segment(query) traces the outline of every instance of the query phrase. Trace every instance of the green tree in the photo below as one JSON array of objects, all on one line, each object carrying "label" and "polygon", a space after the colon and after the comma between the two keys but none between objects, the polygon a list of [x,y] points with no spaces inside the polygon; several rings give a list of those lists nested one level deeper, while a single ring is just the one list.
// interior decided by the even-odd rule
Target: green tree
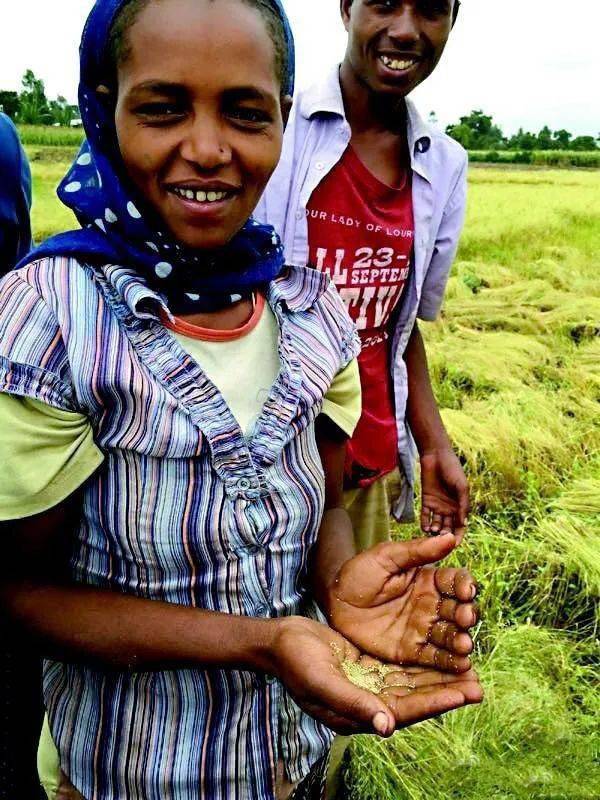
[{"label": "green tree", "polygon": [[28,69],[23,76],[22,83],[23,88],[19,96],[19,110],[18,121],[22,123],[31,124],[47,124],[51,123],[52,119],[45,92],[44,82],[36,77],[32,70]]},{"label": "green tree", "polygon": [[19,98],[17,92],[14,91],[0,90],[0,110],[12,119],[16,119],[19,109]]},{"label": "green tree", "polygon": [[542,128],[537,137],[537,149],[544,150],[551,150],[554,145],[551,129],[547,125]]},{"label": "green tree", "polygon": [[55,100],[50,101],[49,106],[49,111],[51,115],[53,123],[63,126],[69,126],[74,118],[78,115],[78,111],[77,107],[69,104],[65,97],[59,95]]},{"label": "green tree", "polygon": [[513,150],[532,151],[536,149],[538,145],[538,137],[534,134],[524,131],[523,128],[519,128],[518,132],[510,138],[508,145],[508,149]]},{"label": "green tree", "polygon": [[597,142],[593,136],[578,136],[571,141],[570,145],[570,149],[577,151],[593,151],[598,149],[598,145]]},{"label": "green tree", "polygon": [[486,114],[481,110],[473,110],[469,115],[461,117],[458,125],[451,125],[447,127],[446,132],[466,147],[470,149],[480,150],[501,149],[505,144],[503,133],[500,127],[494,124],[492,116]]},{"label": "green tree", "polygon": [[564,129],[562,129],[554,132],[553,137],[554,142],[557,149],[568,150],[570,147],[570,143],[572,138],[572,134]]}]

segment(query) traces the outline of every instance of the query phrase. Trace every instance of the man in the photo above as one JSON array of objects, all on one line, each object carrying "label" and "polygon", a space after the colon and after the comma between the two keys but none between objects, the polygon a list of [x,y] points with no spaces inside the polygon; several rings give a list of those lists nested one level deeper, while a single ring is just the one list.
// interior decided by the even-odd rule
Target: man
[{"label": "man", "polygon": [[455,141],[424,123],[407,97],[437,67],[458,14],[459,0],[341,0],[341,13],[349,37],[345,59],[324,81],[297,96],[286,133],[282,160],[265,193],[258,213],[282,234],[289,264],[312,266],[330,274],[359,329],[363,348],[360,363],[364,414],[349,447],[346,468],[346,506],[353,520],[359,550],[390,537],[390,509],[401,521],[413,520],[414,442],[420,457],[422,492],[421,527],[426,533],[459,532],[466,524],[469,505],[467,481],[443,425],[431,388],[424,345],[416,319],[433,320],[438,316],[464,218],[467,163],[466,153]]},{"label": "man", "polygon": [[[38,658],[27,651],[26,645],[14,631],[8,630],[4,621],[0,621],[0,779],[0,800],[37,800],[41,794],[36,776],[36,752],[42,716],[41,681],[41,665]],[[8,117],[0,113],[0,276],[11,270],[31,247],[31,233],[29,213],[31,202],[31,172],[14,125]]]},{"label": "man", "polygon": [[[455,255],[465,214],[467,155],[457,142],[425,124],[407,96],[433,72],[440,60],[458,14],[459,0],[341,0],[341,14],[349,37],[345,58],[322,82],[297,96],[287,129],[281,162],[267,189],[257,213],[282,235],[288,264],[314,267],[330,274],[359,330],[363,347],[359,361],[363,398],[363,415],[347,451],[345,504],[354,525],[357,549],[365,549],[391,536],[391,510],[401,522],[414,519],[414,447],[419,451],[422,484],[421,527],[427,533],[464,532],[469,508],[469,485],[443,425],[432,390],[424,345],[416,319],[434,320],[439,313],[449,272]],[[338,793],[340,765],[347,742],[339,737],[334,744],[328,780],[328,798]]]}]

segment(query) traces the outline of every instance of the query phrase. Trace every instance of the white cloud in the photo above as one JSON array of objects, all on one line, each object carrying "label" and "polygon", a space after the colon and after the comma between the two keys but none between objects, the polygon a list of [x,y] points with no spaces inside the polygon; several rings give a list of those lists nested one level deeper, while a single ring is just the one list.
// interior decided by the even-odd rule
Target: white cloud
[{"label": "white cloud", "polygon": [[[414,95],[424,113],[435,110],[442,124],[446,124],[475,108],[482,108],[493,115],[508,133],[521,126],[536,130],[546,123],[553,129],[565,127],[576,133],[596,134],[600,129],[597,86],[600,75],[600,49],[597,45],[597,32],[600,27],[600,3],[594,0],[479,0],[464,0],[461,15],[443,60],[435,74]],[[85,17],[92,4],[91,0],[19,0],[2,4],[2,46],[0,50],[0,88],[18,88],[23,73],[28,67],[45,80],[49,97],[63,94],[73,100],[76,95],[77,71],[77,46]],[[345,35],[339,16],[337,0],[285,0],[297,36],[299,84],[303,85],[318,78],[344,53]]]}]

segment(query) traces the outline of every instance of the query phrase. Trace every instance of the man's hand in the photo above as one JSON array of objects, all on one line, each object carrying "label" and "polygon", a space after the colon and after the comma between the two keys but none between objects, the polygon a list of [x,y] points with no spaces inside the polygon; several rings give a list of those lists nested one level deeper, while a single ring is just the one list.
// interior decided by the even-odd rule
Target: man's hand
[{"label": "man's hand", "polygon": [[472,670],[463,675],[448,675],[433,669],[404,667],[396,664],[385,665],[380,696],[350,682],[342,665],[359,664],[367,669],[376,662],[360,653],[356,647],[328,627],[304,618],[293,617],[276,621],[279,629],[274,650],[276,673],[300,707],[338,733],[377,733],[382,736],[389,736],[396,730],[481,700],[483,695],[477,676]]},{"label": "man's hand", "polygon": [[468,481],[458,458],[451,448],[424,452],[420,457],[422,494],[421,527],[424,533],[440,534],[455,533],[459,544],[463,538],[470,508]]},{"label": "man's hand", "polygon": [[341,567],[337,579],[328,591],[326,611],[331,625],[363,652],[390,663],[416,665],[458,673],[469,671],[473,642],[467,631],[477,623],[477,612],[473,602],[477,592],[476,584],[468,571],[463,569],[424,567],[446,557],[456,546],[457,540],[451,533],[443,536],[406,542],[390,542],[379,545],[349,560]]}]

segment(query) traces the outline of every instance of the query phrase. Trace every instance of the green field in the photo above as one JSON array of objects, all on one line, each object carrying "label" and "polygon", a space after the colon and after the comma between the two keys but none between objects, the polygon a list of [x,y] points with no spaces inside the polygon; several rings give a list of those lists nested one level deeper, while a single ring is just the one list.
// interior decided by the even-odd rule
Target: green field
[{"label": "green field", "polygon": [[[483,619],[477,634],[477,660],[487,693],[485,703],[399,733],[389,742],[356,738],[347,773],[347,796],[353,800],[599,800],[600,708],[598,642],[600,579],[600,275],[600,171],[473,169],[471,173],[469,217],[440,323],[424,327],[437,394],[447,424],[466,463],[473,487],[474,507],[469,536],[457,559],[470,566],[480,581]],[[68,151],[51,153],[31,146],[35,181],[34,226],[38,237],[71,225],[72,217],[53,200],[53,187],[65,169]],[[403,528],[398,535],[409,536],[414,532]]]}]

